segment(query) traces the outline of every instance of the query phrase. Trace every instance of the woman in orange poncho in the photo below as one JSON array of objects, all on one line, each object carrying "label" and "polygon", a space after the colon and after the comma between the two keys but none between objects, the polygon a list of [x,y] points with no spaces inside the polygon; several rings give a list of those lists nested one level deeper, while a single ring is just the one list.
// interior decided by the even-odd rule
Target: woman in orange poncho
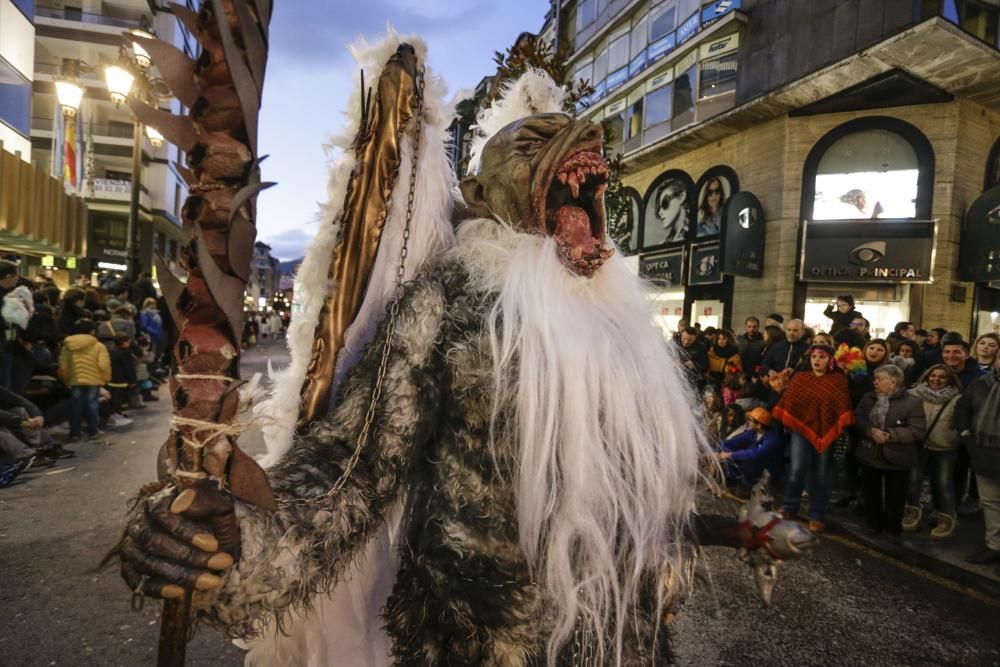
[{"label": "woman in orange poncho", "polygon": [[791,466],[784,496],[782,511],[787,517],[798,513],[807,476],[809,477],[809,529],[814,532],[823,531],[832,481],[833,443],[844,428],[852,424],[854,419],[846,376],[835,367],[833,347],[817,344],[811,346],[805,356],[808,360],[809,367],[794,374],[771,414],[791,431]]}]

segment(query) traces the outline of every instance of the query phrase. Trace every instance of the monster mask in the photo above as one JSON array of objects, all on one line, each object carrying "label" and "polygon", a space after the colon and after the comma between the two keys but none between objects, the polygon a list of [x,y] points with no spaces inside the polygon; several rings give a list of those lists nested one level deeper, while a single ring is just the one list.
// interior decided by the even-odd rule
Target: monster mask
[{"label": "monster mask", "polygon": [[480,172],[463,180],[461,186],[463,197],[471,213],[484,218],[500,218],[524,230],[550,236],[554,239],[560,257],[569,269],[582,276],[589,277],[613,254],[614,248],[606,243],[606,219],[604,195],[609,179],[608,167],[601,156],[603,133],[600,127],[590,122],[575,120],[563,113],[546,113],[529,116],[505,126],[488,141],[483,149]]}]

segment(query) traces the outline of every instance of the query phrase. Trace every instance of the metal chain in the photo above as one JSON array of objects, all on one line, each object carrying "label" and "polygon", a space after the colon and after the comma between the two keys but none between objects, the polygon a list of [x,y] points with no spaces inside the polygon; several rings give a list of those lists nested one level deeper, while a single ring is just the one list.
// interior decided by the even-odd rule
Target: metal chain
[{"label": "metal chain", "polygon": [[346,483],[360,459],[361,453],[370,436],[378,403],[380,399],[387,369],[402,296],[405,276],[405,268],[411,231],[415,196],[416,177],[423,118],[424,86],[424,67],[417,71],[416,84],[417,105],[415,116],[415,133],[409,178],[407,206],[393,296],[389,308],[384,345],[375,383],[362,428],[352,455],[338,480],[329,491],[320,496],[304,501],[311,503],[320,502],[339,492]]}]

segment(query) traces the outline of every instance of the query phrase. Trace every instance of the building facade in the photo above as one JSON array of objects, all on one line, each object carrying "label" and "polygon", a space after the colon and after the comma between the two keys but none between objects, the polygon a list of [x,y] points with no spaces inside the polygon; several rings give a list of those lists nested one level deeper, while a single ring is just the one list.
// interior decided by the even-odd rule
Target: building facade
[{"label": "building facade", "polygon": [[[191,38],[172,14],[145,0],[119,0],[113,3],[93,0],[69,3],[52,0],[35,2],[35,72],[32,101],[31,134],[33,161],[55,171],[66,170],[66,143],[72,144],[77,176],[67,187],[80,193],[87,201],[89,212],[89,241],[87,255],[79,260],[83,271],[97,275],[129,271],[128,246],[129,212],[133,181],[133,139],[137,126],[126,104],[118,106],[112,101],[104,81],[103,67],[117,62],[125,31],[144,27],[193,56],[197,54]],[[184,163],[184,155],[169,142],[155,147],[144,134],[140,142],[138,249],[139,271],[153,271],[155,255],[160,254],[175,271],[183,237],[181,231],[181,207],[188,191],[175,165]],[[64,126],[54,84],[70,68],[84,91],[72,137]],[[181,113],[180,103],[173,98],[156,101],[160,108]]]},{"label": "building facade", "polygon": [[281,285],[281,273],[280,260],[271,255],[271,246],[257,240],[254,245],[250,275],[245,294],[245,310],[265,312],[274,307],[275,300],[282,298]]},{"label": "building facade", "polygon": [[[1000,270],[1000,229],[993,236],[997,247],[975,256],[964,230],[987,224],[986,215],[972,214],[997,183],[1000,124],[1000,2],[976,0],[838,2],[834,0],[566,0],[549,12],[559,39],[573,44],[573,78],[590,80],[596,92],[577,109],[582,117],[603,122],[609,149],[624,155],[627,211],[610,224],[621,247],[642,274],[658,286],[653,293],[661,325],[671,330],[682,317],[711,326],[740,326],[746,316],[775,312],[802,317],[818,330],[830,328],[822,311],[839,294],[852,294],[878,335],[902,320],[974,334],[1000,327],[1000,282],[970,277],[959,256],[965,251]],[[756,247],[743,237],[758,227]]]}]

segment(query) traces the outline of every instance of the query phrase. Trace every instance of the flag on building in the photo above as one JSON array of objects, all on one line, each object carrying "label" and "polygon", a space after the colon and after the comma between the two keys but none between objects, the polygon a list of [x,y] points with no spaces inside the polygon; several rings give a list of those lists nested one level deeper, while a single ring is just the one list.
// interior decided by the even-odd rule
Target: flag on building
[{"label": "flag on building", "polygon": [[64,149],[65,153],[64,157],[63,166],[64,171],[63,176],[65,182],[73,191],[77,190],[79,185],[78,176],[79,158],[80,154],[77,138],[77,127],[79,116],[79,112],[73,116],[63,116],[65,126],[64,137]]}]

